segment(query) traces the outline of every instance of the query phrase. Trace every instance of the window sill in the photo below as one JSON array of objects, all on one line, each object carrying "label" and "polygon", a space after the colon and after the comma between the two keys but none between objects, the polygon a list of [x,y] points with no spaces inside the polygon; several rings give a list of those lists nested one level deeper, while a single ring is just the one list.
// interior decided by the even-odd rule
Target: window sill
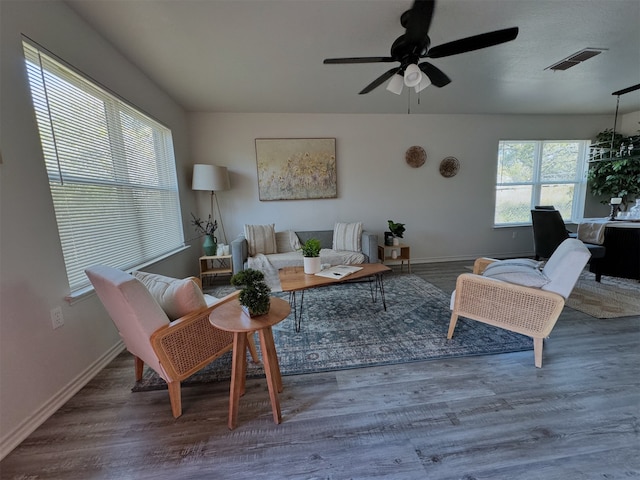
[{"label": "window sill", "polygon": [[[90,283],[89,285],[74,291],[65,297],[65,302],[66,300],[71,306],[94,295],[96,293],[93,287]],[[142,269],[155,264],[172,256],[191,248],[188,244],[183,246],[151,261],[150,261],[128,270],[129,273],[133,271]]]}]

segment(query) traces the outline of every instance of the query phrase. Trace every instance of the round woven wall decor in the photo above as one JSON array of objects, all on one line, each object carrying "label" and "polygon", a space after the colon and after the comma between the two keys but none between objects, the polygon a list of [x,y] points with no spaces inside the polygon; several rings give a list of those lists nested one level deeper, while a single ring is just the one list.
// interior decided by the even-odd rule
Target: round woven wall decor
[{"label": "round woven wall decor", "polygon": [[422,147],[418,146],[413,146],[406,150],[405,159],[408,165],[414,168],[421,167],[425,162],[427,158],[426,151]]},{"label": "round woven wall decor", "polygon": [[440,164],[440,173],[443,177],[448,178],[455,176],[458,172],[460,167],[460,163],[457,158],[453,157],[445,157]]}]

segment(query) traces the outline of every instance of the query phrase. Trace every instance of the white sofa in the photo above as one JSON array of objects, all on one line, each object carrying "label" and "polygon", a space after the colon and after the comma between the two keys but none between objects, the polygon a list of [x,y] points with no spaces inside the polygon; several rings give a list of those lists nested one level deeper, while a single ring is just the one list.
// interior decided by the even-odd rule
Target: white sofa
[{"label": "white sofa", "polygon": [[238,237],[231,242],[231,249],[233,272],[236,273],[247,268],[252,268],[263,270],[264,262],[268,262],[271,267],[276,270],[289,266],[303,266],[303,257],[299,246],[311,237],[319,240],[322,248],[320,254],[321,263],[333,265],[345,264],[374,263],[378,262],[377,255],[378,238],[377,234],[369,232],[363,230],[360,235],[360,247],[359,251],[334,248],[334,230],[300,231],[293,231],[289,230],[276,232],[274,226],[275,240],[275,247],[267,251],[276,251],[272,253],[250,255],[251,250],[246,234]]}]

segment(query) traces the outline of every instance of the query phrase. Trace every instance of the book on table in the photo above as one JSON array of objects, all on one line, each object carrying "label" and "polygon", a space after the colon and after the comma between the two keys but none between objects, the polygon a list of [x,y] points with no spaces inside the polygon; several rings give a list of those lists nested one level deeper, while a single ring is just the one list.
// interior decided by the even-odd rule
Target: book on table
[{"label": "book on table", "polygon": [[362,269],[363,267],[354,266],[350,265],[335,265],[319,272],[314,275],[330,278],[338,280],[343,278],[349,275]]}]

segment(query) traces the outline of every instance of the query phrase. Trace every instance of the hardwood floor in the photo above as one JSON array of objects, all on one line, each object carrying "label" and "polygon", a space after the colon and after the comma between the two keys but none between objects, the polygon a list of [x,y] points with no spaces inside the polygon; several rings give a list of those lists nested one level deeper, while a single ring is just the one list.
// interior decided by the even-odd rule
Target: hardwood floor
[{"label": "hardwood floor", "polygon": [[[284,390],[281,396],[283,424],[273,424],[265,379],[249,380],[240,404],[239,425],[233,432],[226,429],[229,383],[183,388],[183,416],[172,419],[167,391],[130,393],[134,378],[133,361],[126,352],[118,357],[79,393],[0,463],[1,479],[368,479],[606,479],[640,477],[640,317],[599,320],[566,307],[544,348],[543,369],[534,368],[532,351],[508,354],[450,359],[318,374],[283,377]],[[457,276],[471,261],[411,266],[414,272],[448,292],[452,290]]]}]

